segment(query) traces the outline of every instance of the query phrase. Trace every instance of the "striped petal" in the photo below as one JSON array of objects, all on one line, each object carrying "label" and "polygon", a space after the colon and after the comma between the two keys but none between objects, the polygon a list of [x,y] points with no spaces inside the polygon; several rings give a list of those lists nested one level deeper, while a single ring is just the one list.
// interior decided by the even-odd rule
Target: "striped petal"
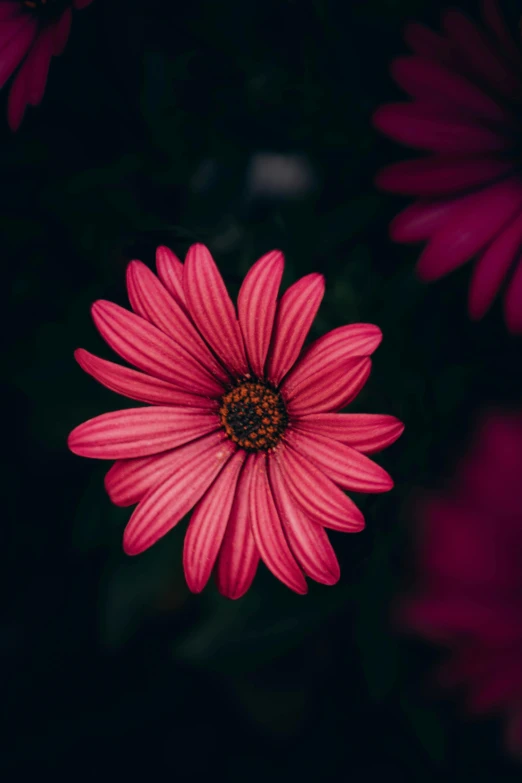
[{"label": "striped petal", "polygon": [[490,307],[508,273],[510,268],[522,249],[522,213],[516,217],[514,221],[497,236],[484,252],[474,267],[469,290],[468,307],[469,314],[472,319],[480,319]]},{"label": "striped petal", "polygon": [[350,358],[370,356],[376,349],[382,340],[382,332],[378,327],[371,324],[356,323],[334,329],[311,344],[294,368],[286,378],[281,388],[286,398],[290,399],[301,393],[312,384],[322,380],[326,374],[344,364]]},{"label": "striped petal", "polygon": [[159,455],[125,460],[117,460],[105,476],[105,488],[111,500],[115,505],[124,507],[132,505],[142,500],[146,493],[186,463],[198,458],[208,450],[218,446],[227,438],[223,431],[219,430],[209,435],[168,452]]},{"label": "striped petal", "polygon": [[138,401],[158,405],[176,405],[203,409],[218,412],[218,401],[185,392],[179,391],[176,387],[169,383],[137,371],[94,356],[84,349],[77,349],[74,354],[76,360],[82,369],[106,387],[117,393]]},{"label": "striped petal", "polygon": [[234,444],[229,440],[221,440],[219,444],[201,451],[178,467],[162,482],[150,490],[134,511],[125,529],[123,542],[124,550],[128,555],[136,555],[148,549],[174,527],[202,497],[235,450]]},{"label": "striped petal", "polygon": [[159,246],[156,251],[156,267],[158,275],[164,286],[178,304],[186,310],[186,300],[183,285],[183,264],[177,256],[168,248],[164,246]]},{"label": "striped petal", "polygon": [[221,594],[231,599],[237,599],[243,596],[251,585],[256,573],[260,557],[253,535],[251,525],[250,502],[250,488],[253,472],[254,462],[247,460],[239,478],[234,502],[218,558],[216,573],[217,586]]},{"label": "striped petal", "polygon": [[215,414],[193,409],[156,406],[152,407],[129,409],[106,413],[84,422],[71,432],[68,439],[68,447],[76,454],[86,457],[102,459],[127,459],[155,454],[177,447],[216,430],[220,425],[219,417]]},{"label": "striped petal", "polygon": [[277,459],[289,492],[297,504],[308,517],[316,523],[328,528],[345,532],[360,532],[364,527],[364,517],[353,501],[330,479],[317,466],[288,446],[284,446],[269,458]]},{"label": "striped petal", "polygon": [[515,270],[508,286],[504,301],[504,315],[507,326],[510,332],[517,334],[522,334],[522,257],[519,257]]},{"label": "striped petal", "polygon": [[267,375],[269,380],[277,386],[296,361],[313,322],[324,294],[325,286],[324,277],[316,272],[300,279],[288,289],[282,297],[278,305],[275,320],[273,336],[268,358],[267,369]]},{"label": "striped petal", "polygon": [[333,585],[340,579],[340,569],[335,553],[324,528],[312,522],[297,505],[288,491],[284,479],[277,461],[269,459],[269,469],[270,481],[279,515],[284,526],[285,534],[291,549],[299,564],[307,576],[322,584]]},{"label": "striped petal", "polygon": [[329,478],[344,489],[367,493],[379,493],[391,490],[394,482],[386,471],[367,457],[351,447],[318,433],[304,432],[297,429],[287,431],[286,441],[293,449],[311,462],[316,464]]},{"label": "striped petal", "polygon": [[220,273],[209,251],[203,245],[195,244],[189,250],[185,261],[183,284],[190,313],[201,334],[223,362],[228,370],[238,378],[246,376],[249,372],[241,331],[236,316],[234,307]]},{"label": "striped petal", "polygon": [[283,254],[279,251],[272,251],[261,258],[250,269],[243,282],[238,297],[238,315],[251,368],[256,376],[263,377],[266,358],[271,338],[277,303],[277,296],[284,268],[284,261]]},{"label": "striped petal", "polygon": [[274,501],[267,474],[267,455],[260,452],[248,456],[249,461],[253,463],[250,490],[250,512],[253,535],[262,559],[269,569],[277,578],[291,589],[300,594],[306,594],[307,588],[305,579],[288,546]]},{"label": "striped petal", "polygon": [[224,384],[230,383],[230,377],[218,362],[202,339],[186,313],[147,266],[140,261],[135,260],[130,262],[127,268],[127,286],[130,303],[135,313],[151,323],[179,344],[200,364]]},{"label": "striped petal", "polygon": [[234,501],[239,474],[246,457],[246,452],[239,450],[229,461],[219,474],[213,484],[196,506],[192,515],[184,541],[183,564],[186,579],[189,589],[195,593],[201,592],[207,583],[215,563],[223,539]]},{"label": "striped petal", "polygon": [[345,361],[323,373],[317,373],[309,381],[292,392],[293,396],[289,397],[285,394],[285,400],[288,410],[292,417],[314,413],[338,411],[350,403],[360,392],[369,376],[371,369],[371,359],[355,357]]},{"label": "striped petal", "polygon": [[92,306],[92,315],[96,326],[107,343],[123,358],[140,369],[154,376],[170,382],[181,390],[207,396],[219,396],[223,391],[222,387],[185,349],[148,322],[113,303],[100,300]]},{"label": "striped petal", "polygon": [[387,447],[396,441],[405,429],[403,423],[393,416],[374,414],[359,414],[315,413],[292,420],[295,428],[304,432],[315,433],[334,439],[364,453],[375,453]]},{"label": "striped petal", "polygon": [[418,261],[417,274],[423,281],[430,281],[442,277],[467,261],[484,247],[522,208],[522,180],[516,176],[465,197],[440,229],[434,235]]}]

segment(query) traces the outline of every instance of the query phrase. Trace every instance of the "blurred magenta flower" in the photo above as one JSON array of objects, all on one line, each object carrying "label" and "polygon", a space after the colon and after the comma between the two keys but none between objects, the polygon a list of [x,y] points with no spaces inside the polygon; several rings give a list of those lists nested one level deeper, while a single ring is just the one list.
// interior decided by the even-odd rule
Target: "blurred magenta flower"
[{"label": "blurred magenta flower", "polygon": [[194,507],[184,544],[184,571],[191,591],[202,591],[215,565],[219,592],[236,599],[247,591],[255,575],[260,556],[276,577],[298,594],[308,592],[304,575],[328,585],[339,580],[339,565],[324,528],[356,533],[364,527],[363,515],[342,489],[374,493],[391,490],[392,478],[366,456],[396,441],[404,426],[393,416],[337,413],[359,393],[370,373],[370,356],[383,339],[379,328],[367,323],[336,328],[301,351],[324,294],[324,276],[314,273],[300,279],[277,300],[285,260],[278,250],[263,256],[249,271],[239,291],[237,313],[210,253],[203,245],[192,246],[184,264],[166,247],[157,249],[157,278],[141,261],[132,261],[127,268],[127,288],[134,314],[110,302],[98,301],[92,307],[94,321],[104,339],[120,356],[143,372],[102,360],[81,349],[74,354],[82,368],[112,390],[151,405],[103,414],[80,425],[69,435],[69,448],[81,456],[117,460],[106,476],[106,488],[113,502],[121,507],[138,503],[124,533],[124,550],[132,556],[147,549],[168,532]]},{"label": "blurred magenta flower", "polygon": [[452,485],[445,493],[424,501],[418,509],[422,525],[416,591],[401,607],[401,620],[420,634],[450,649],[450,657],[440,676],[442,686],[462,686],[467,690],[469,710],[473,713],[501,710],[508,718],[508,743],[513,750],[522,751],[522,495],[521,491],[522,463],[522,414],[490,414],[484,416],[471,449],[457,471]]},{"label": "blurred magenta flower", "polygon": [[93,0],[0,0],[0,89],[16,70],[9,94],[7,115],[10,128],[14,131],[20,126],[27,105],[37,106],[41,101],[44,94],[51,58],[62,53],[69,37],[73,8],[77,10],[87,7]]},{"label": "blurred magenta flower", "polygon": [[378,129],[404,145],[428,152],[428,156],[391,165],[378,174],[377,183],[381,188],[419,199],[395,218],[390,227],[391,238],[398,242],[428,242],[416,266],[419,277],[427,282],[438,279],[471,259],[476,259],[470,287],[468,308],[471,319],[480,319],[489,308],[501,287],[505,283],[504,311],[507,327],[511,332],[522,333],[522,175],[520,168],[522,121],[522,48],[514,38],[520,35],[518,28],[511,33],[502,16],[497,0],[482,0],[483,26],[473,22],[458,10],[447,10],[442,17],[443,32],[439,34],[417,23],[406,26],[405,38],[414,55],[396,58],[390,72],[397,83],[413,100],[381,106],[374,114],[374,123]]}]

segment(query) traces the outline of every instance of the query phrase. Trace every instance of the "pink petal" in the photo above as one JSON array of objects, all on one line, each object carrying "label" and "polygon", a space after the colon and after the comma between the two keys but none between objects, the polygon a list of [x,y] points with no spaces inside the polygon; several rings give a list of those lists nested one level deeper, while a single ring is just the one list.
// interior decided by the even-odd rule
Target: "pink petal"
[{"label": "pink petal", "polygon": [[287,408],[292,417],[321,412],[337,411],[343,408],[356,397],[366,382],[371,370],[371,359],[355,357],[345,361],[323,373],[318,373],[307,383],[300,386],[290,398],[284,395]]},{"label": "pink petal", "polygon": [[168,248],[164,246],[159,246],[156,251],[156,266],[158,275],[163,284],[177,303],[186,310],[186,302],[185,293],[183,287],[183,264],[175,254]]},{"label": "pink petal", "polygon": [[487,27],[496,37],[499,49],[503,54],[511,60],[512,64],[520,70],[522,70],[522,55],[520,49],[516,44],[506,24],[498,4],[497,0],[482,0],[482,14]]},{"label": "pink petal", "polygon": [[0,49],[0,88],[4,86],[6,82],[28,52],[31,46],[39,28],[35,19],[31,16],[26,16],[20,20],[18,31],[13,36],[9,42]]},{"label": "pink petal", "polygon": [[[0,22],[11,20],[22,15],[24,10],[22,4],[17,0],[9,1],[11,0],[6,0],[0,3]],[[3,31],[3,25],[2,28]]]},{"label": "pink petal", "polygon": [[482,185],[509,174],[514,170],[513,161],[482,155],[474,157],[433,157],[422,159],[403,161],[389,166],[381,170],[376,177],[376,185],[382,189],[406,195],[429,196],[437,197]]},{"label": "pink petal", "polygon": [[164,481],[150,490],[141,501],[133,513],[125,529],[123,542],[124,550],[128,555],[135,555],[146,550],[172,529],[182,518],[202,497],[236,449],[231,440],[226,439],[194,456],[175,469]]},{"label": "pink petal", "polygon": [[73,0],[73,5],[76,10],[80,10],[85,8],[91,4],[92,0]]},{"label": "pink petal", "polygon": [[53,26],[54,48],[53,54],[56,56],[60,56],[63,52],[67,43],[70,33],[72,20],[72,12],[70,8],[67,8],[63,13],[59,19]]},{"label": "pink petal", "polygon": [[491,305],[516,256],[522,249],[522,212],[492,242],[477,262],[473,271],[469,290],[468,309],[471,319],[478,319],[482,317]]},{"label": "pink petal", "polygon": [[250,500],[250,489],[252,476],[255,463],[247,460],[241,473],[237,487],[234,504],[230,516],[219,555],[216,573],[216,579],[219,591],[223,595],[232,599],[238,599],[246,593],[252,583],[256,573],[260,557],[251,529]]},{"label": "pink petal", "polygon": [[237,320],[234,307],[218,269],[208,249],[202,245],[196,244],[189,249],[184,266],[184,288],[187,301],[192,317],[202,335],[228,369],[239,378],[248,375],[248,366],[241,331]]},{"label": "pink petal", "polygon": [[443,37],[422,24],[418,23],[409,23],[404,30],[404,37],[405,41],[415,54],[444,65],[450,66],[454,64],[455,58],[452,45]]},{"label": "pink petal", "polygon": [[522,207],[522,181],[516,176],[465,197],[440,229],[433,235],[429,244],[419,259],[417,270],[419,277],[425,281],[437,279],[450,272],[467,261],[484,247],[515,215]]},{"label": "pink petal", "polygon": [[297,359],[315,317],[324,294],[325,287],[324,276],[314,273],[300,279],[287,290],[279,302],[277,309],[271,346],[269,351],[267,367],[267,377],[273,384],[278,385],[286,373],[290,370]]},{"label": "pink petal", "polygon": [[517,265],[508,286],[504,301],[504,314],[506,325],[510,332],[517,334],[522,334],[522,256],[517,260]]},{"label": "pink petal", "polygon": [[[448,106],[450,112],[469,115],[474,118],[503,123],[512,123],[512,115],[478,86],[464,77],[438,63],[417,56],[397,57],[391,65],[392,76],[399,85],[414,98],[442,103]],[[444,108],[439,105],[439,110],[444,115]]]},{"label": "pink petal", "polygon": [[263,451],[248,455],[248,460],[253,463],[250,490],[250,511],[252,530],[256,544],[262,559],[269,569],[277,578],[291,589],[300,594],[306,594],[308,589],[304,577],[289,548],[285,537],[269,483],[267,472],[267,456]]},{"label": "pink petal", "polygon": [[105,488],[112,502],[116,505],[125,507],[136,503],[143,499],[146,493],[186,463],[198,458],[208,450],[219,446],[224,440],[228,440],[224,432],[219,430],[209,435],[163,454],[146,457],[124,460],[117,460],[105,476]]},{"label": "pink petal", "polygon": [[374,114],[373,121],[376,128],[400,143],[415,148],[447,154],[477,154],[503,151],[513,146],[513,140],[497,131],[478,124],[469,119],[458,119],[443,116],[439,107],[423,104],[398,103],[381,106]]},{"label": "pink petal", "polygon": [[387,472],[367,457],[351,447],[341,443],[321,434],[308,432],[293,428],[286,431],[285,441],[296,451],[316,465],[333,481],[344,489],[360,492],[371,493],[379,493],[391,490],[393,486],[393,481]]},{"label": "pink petal", "polygon": [[458,10],[448,10],[443,16],[443,23],[449,38],[454,44],[470,72],[479,77],[487,85],[508,98],[518,100],[522,93],[520,79],[506,60],[496,52],[488,39],[474,23]]},{"label": "pink petal", "polygon": [[190,590],[195,593],[201,592],[207,583],[219,552],[233,505],[239,475],[247,454],[241,450],[233,456],[222,470],[210,488],[196,506],[192,515],[184,541],[183,564],[186,580]]},{"label": "pink petal", "polygon": [[155,406],[151,407],[121,410],[100,415],[81,424],[70,433],[68,443],[70,450],[81,456],[102,459],[126,459],[156,454],[179,446],[216,430],[220,425],[219,417],[215,414],[193,409]]},{"label": "pink petal", "polygon": [[201,365],[210,373],[226,385],[230,383],[230,377],[224,369],[217,361],[202,339],[186,313],[168,292],[148,267],[140,261],[130,261],[127,270],[127,287],[130,303],[136,314],[147,320],[180,345]]},{"label": "pink petal", "polygon": [[181,390],[207,396],[218,396],[223,393],[223,388],[185,349],[145,320],[110,302],[99,300],[92,307],[92,315],[96,326],[105,340],[121,357],[145,372],[172,383]]},{"label": "pink petal", "polygon": [[404,424],[393,416],[374,414],[361,414],[316,413],[294,419],[292,423],[296,429],[329,437],[346,444],[359,451],[366,453],[375,453],[387,447],[396,441],[404,430]]},{"label": "pink petal", "polygon": [[352,358],[369,356],[374,352],[382,340],[382,332],[377,326],[370,324],[358,323],[336,328],[324,335],[311,344],[286,378],[281,388],[286,399],[290,399],[300,394],[304,394],[306,389],[320,381],[331,371],[336,369],[347,360]]},{"label": "pink petal", "polygon": [[151,404],[184,406],[203,409],[218,412],[218,401],[181,391],[169,383],[137,371],[97,357],[82,349],[76,349],[74,356],[82,369],[108,388],[131,399]]},{"label": "pink petal", "polygon": [[318,582],[329,585],[335,584],[340,579],[340,568],[334,551],[323,528],[311,522],[293,500],[286,487],[284,479],[278,464],[277,460],[269,459],[269,472],[271,485],[279,514],[282,521],[289,544],[299,564],[306,575]]},{"label": "pink petal", "polygon": [[343,492],[314,464],[291,448],[285,446],[278,449],[274,454],[270,455],[270,459],[276,459],[281,470],[289,492],[297,504],[309,518],[319,525],[344,532],[358,532],[364,528],[364,517],[353,501]]},{"label": "pink petal", "polygon": [[50,63],[53,52],[53,27],[47,27],[39,35],[23,65],[21,70],[27,67],[29,71],[28,78],[28,102],[33,106],[37,106],[43,98],[47,81]]},{"label": "pink petal", "polygon": [[280,251],[272,251],[261,258],[252,266],[245,278],[241,287],[238,298],[238,315],[251,368],[256,376],[260,378],[264,377],[264,367],[270,343],[277,303],[277,296],[284,268],[284,257]]},{"label": "pink petal", "polygon": [[462,198],[430,202],[416,202],[408,207],[396,216],[390,225],[390,236],[393,241],[404,243],[421,241],[427,239],[442,226],[460,203]]}]

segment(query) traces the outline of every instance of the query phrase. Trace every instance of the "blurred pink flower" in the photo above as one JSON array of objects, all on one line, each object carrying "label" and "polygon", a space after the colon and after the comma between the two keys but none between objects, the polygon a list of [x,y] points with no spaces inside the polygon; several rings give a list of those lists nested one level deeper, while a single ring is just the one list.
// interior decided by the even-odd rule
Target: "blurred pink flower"
[{"label": "blurred pink flower", "polygon": [[202,245],[192,246],[184,264],[167,248],[157,249],[157,278],[140,260],[129,263],[126,286],[134,314],[110,302],[97,301],[91,311],[101,335],[120,356],[143,372],[102,360],[81,349],[75,355],[82,368],[112,390],[150,405],[107,413],[81,424],[69,435],[69,446],[74,453],[93,458],[117,460],[106,476],[106,488],[113,502],[123,507],[138,503],[124,532],[124,551],[133,556],[152,546],[194,508],[185,539],[184,568],[188,586],[194,593],[203,590],[216,563],[217,588],[226,596],[237,599],[249,589],[261,557],[273,574],[296,593],[308,592],[304,575],[328,585],[339,580],[339,565],[324,528],[356,533],[364,528],[364,516],[342,489],[374,493],[387,491],[394,485],[389,475],[366,456],[396,441],[404,426],[393,416],[337,413],[358,394],[370,374],[371,355],[383,339],[379,328],[370,324],[354,324],[336,329],[302,349],[324,294],[324,277],[318,273],[302,277],[277,300],[284,262],[279,250],[264,255],[249,271],[239,291],[237,313],[209,251]]},{"label": "blurred pink flower", "polygon": [[414,55],[396,58],[391,67],[392,78],[411,96],[412,101],[383,105],[374,114],[374,125],[390,137],[410,147],[428,152],[429,156],[394,164],[382,170],[377,177],[377,186],[401,194],[415,196],[418,200],[395,218],[390,227],[391,238],[398,242],[428,242],[416,266],[419,277],[425,281],[437,280],[471,259],[476,259],[470,286],[468,308],[471,319],[480,319],[489,308],[501,287],[505,283],[504,311],[507,328],[513,332],[522,333],[522,174],[520,169],[522,128],[522,48],[516,40],[520,30],[509,31],[496,0],[482,0],[483,26],[473,22],[458,10],[447,10],[442,17],[443,32],[439,34],[415,22],[406,27],[405,38]]},{"label": "blurred pink flower", "polygon": [[440,676],[442,686],[464,686],[468,695],[467,704],[471,712],[501,711],[508,718],[508,741],[511,749],[522,750],[522,414],[489,414],[484,417],[471,449],[457,471],[452,485],[445,494],[426,500],[418,510],[422,523],[417,582],[414,595],[404,602],[401,611],[401,620],[420,634],[449,648],[450,657]]},{"label": "blurred pink flower", "polygon": [[41,101],[44,94],[51,58],[62,53],[68,40],[72,18],[72,8],[79,10],[88,6],[93,0],[0,0],[0,89],[17,70],[9,94],[7,115],[10,128],[14,131],[20,126],[27,105],[37,106]]}]

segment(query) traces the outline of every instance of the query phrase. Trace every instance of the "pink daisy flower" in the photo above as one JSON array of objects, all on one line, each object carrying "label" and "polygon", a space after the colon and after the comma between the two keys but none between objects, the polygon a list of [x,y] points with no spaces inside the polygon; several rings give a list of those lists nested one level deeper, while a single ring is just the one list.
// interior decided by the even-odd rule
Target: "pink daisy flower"
[{"label": "pink daisy flower", "polygon": [[449,491],[422,502],[419,515],[423,523],[416,591],[402,607],[402,620],[420,634],[447,647],[450,657],[440,676],[441,684],[447,686],[461,685],[468,693],[468,709],[475,713],[494,711],[505,713],[508,723],[508,742],[512,750],[522,751],[522,500],[520,490],[522,471],[522,415],[486,415],[470,452],[459,468]]},{"label": "pink daisy flower", "polygon": [[41,101],[44,94],[51,58],[62,53],[69,37],[73,8],[77,10],[87,7],[93,0],[0,0],[0,89],[17,70],[9,94],[7,115],[10,128],[14,131],[20,126],[27,105],[37,106]]},{"label": "pink daisy flower", "polygon": [[276,577],[297,593],[307,593],[305,575],[327,585],[339,580],[339,565],[324,528],[356,533],[364,528],[363,515],[342,489],[373,493],[391,490],[392,478],[366,456],[396,441],[404,426],[392,416],[337,413],[359,393],[370,373],[370,356],[382,340],[381,330],[371,324],[355,324],[335,329],[303,350],[303,346],[324,293],[324,276],[313,273],[299,280],[276,300],[285,262],[279,250],[266,254],[250,269],[239,291],[237,313],[209,251],[202,245],[192,246],[184,264],[166,247],[157,249],[157,278],[141,261],[132,261],[127,268],[127,288],[134,314],[110,302],[98,301],[92,307],[94,321],[104,339],[121,357],[142,371],[116,365],[80,349],[74,354],[82,368],[112,390],[151,405],[103,414],[80,425],[69,435],[69,448],[78,455],[116,461],[106,476],[105,486],[112,501],[119,506],[137,505],[124,531],[124,551],[130,555],[141,553],[169,532],[193,508],[193,514],[185,537],[183,563],[188,586],[194,593],[203,590],[215,565],[219,592],[236,599],[247,591],[255,575],[260,557]]},{"label": "pink daisy flower", "polygon": [[396,58],[390,71],[397,84],[410,95],[412,101],[383,105],[374,114],[374,123],[378,129],[402,144],[427,152],[427,156],[394,164],[382,170],[377,177],[377,186],[400,194],[414,196],[418,200],[396,217],[390,227],[391,238],[398,242],[427,242],[417,265],[418,276],[425,281],[435,281],[470,260],[475,260],[469,293],[469,316],[474,319],[482,318],[504,284],[504,313],[508,330],[522,334],[522,178],[520,153],[522,94],[522,49],[507,27],[496,0],[482,0],[483,25],[475,24],[458,10],[445,11],[442,20],[443,31],[439,34],[419,24],[406,26],[405,38],[414,55]]}]

